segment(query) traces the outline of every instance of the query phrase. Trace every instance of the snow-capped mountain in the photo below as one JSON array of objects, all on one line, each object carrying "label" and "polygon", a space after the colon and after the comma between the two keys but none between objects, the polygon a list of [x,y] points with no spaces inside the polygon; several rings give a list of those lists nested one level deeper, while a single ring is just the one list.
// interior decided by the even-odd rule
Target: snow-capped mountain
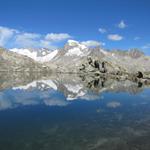
[{"label": "snow-capped mountain", "polygon": [[[94,62],[98,63],[99,67],[103,67],[102,63],[105,63],[105,65],[107,72],[114,73],[120,72],[124,73],[126,72],[131,73],[135,73],[139,71],[144,72],[150,72],[150,58],[149,56],[145,56],[144,53],[137,49],[132,49],[127,51],[119,50],[114,50],[110,51],[105,49],[101,47],[88,47],[77,41],[71,40],[69,40],[62,50],[61,49],[52,61],[51,63],[53,63],[57,65],[58,70],[61,70],[61,72],[74,72],[78,73],[81,68],[85,67],[84,71],[88,72],[91,71],[97,70],[94,66],[95,66]],[[89,62],[89,61],[89,56],[91,60],[91,62]]]},{"label": "snow-capped mountain", "polygon": [[89,52],[87,47],[85,45],[81,44],[77,41],[72,40],[68,40],[68,42],[65,46],[64,48],[66,51],[65,57],[66,56],[80,56],[78,57],[86,56],[88,53]]},{"label": "snow-capped mountain", "polygon": [[[67,40],[69,41],[65,44],[64,48],[61,49],[51,50],[45,48],[37,49],[30,49],[24,48],[26,49],[20,48],[15,48],[9,49],[10,51],[23,55],[27,56],[35,60],[35,61],[42,62],[47,62],[55,60],[57,60],[63,57],[67,58],[68,57],[75,58],[79,57],[80,58],[86,56],[90,54],[92,50],[88,48],[88,47],[83,44],[80,43],[80,42],[73,40]],[[107,52],[102,51],[105,53]]]},{"label": "snow-capped mountain", "polygon": [[34,49],[24,49],[12,48],[14,49],[10,49],[10,51],[26,56],[27,56],[38,62],[47,62],[51,60],[57,55],[58,51],[58,50],[51,51],[47,49],[41,48],[43,49],[36,49],[38,50]]},{"label": "snow-capped mountain", "polygon": [[32,59],[23,55],[21,55],[17,53],[15,53],[11,51],[5,50],[7,49],[0,48],[0,71],[24,71],[29,72],[38,71],[42,72],[40,71],[45,71],[46,69],[48,70],[46,71],[51,70],[47,68],[48,67],[43,64],[39,64],[41,63],[36,62]]},{"label": "snow-capped mountain", "polygon": [[73,40],[68,40],[68,41],[64,46],[63,48],[52,50],[42,48],[40,49],[18,49],[16,48],[10,49],[10,53],[11,52],[15,53],[15,55],[19,54],[20,57],[22,55],[28,57],[39,64],[43,65],[49,68],[54,72],[75,73],[84,72],[93,72],[98,71],[98,68],[102,70],[101,72],[107,71],[109,73],[120,74],[120,72],[123,73],[136,73],[140,71],[144,73],[149,73],[150,71],[150,57],[145,55],[137,49],[133,49],[128,51],[118,50],[114,50],[110,51],[105,49],[101,47],[89,47],[80,42]]}]

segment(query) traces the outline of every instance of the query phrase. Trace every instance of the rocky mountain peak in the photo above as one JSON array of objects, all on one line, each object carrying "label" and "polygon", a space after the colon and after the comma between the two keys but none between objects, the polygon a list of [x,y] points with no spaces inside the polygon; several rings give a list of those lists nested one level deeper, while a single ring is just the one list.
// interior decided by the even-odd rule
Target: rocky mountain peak
[{"label": "rocky mountain peak", "polygon": [[138,49],[134,48],[136,49],[130,49],[128,53],[130,57],[134,58],[138,58],[145,55],[144,54],[144,53]]},{"label": "rocky mountain peak", "polygon": [[79,42],[74,40],[68,40],[64,47],[65,51],[66,50],[77,47],[77,48],[82,49],[86,49],[87,47]]}]

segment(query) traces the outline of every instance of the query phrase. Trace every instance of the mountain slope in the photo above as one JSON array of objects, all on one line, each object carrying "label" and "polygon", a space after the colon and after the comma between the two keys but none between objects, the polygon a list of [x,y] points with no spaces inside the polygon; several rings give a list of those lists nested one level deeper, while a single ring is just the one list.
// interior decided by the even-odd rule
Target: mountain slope
[{"label": "mountain slope", "polygon": [[[76,41],[71,40],[60,50],[59,50],[57,54],[49,63],[57,65],[56,69],[61,72],[79,72],[81,68],[85,67],[87,72],[97,70],[95,70],[94,63],[98,63],[99,67],[103,69],[103,65],[101,64],[105,63],[105,67],[108,73],[109,72],[117,72],[119,71],[124,72],[135,73],[139,71],[144,72],[150,72],[150,58],[149,56],[145,56],[143,53],[138,50],[134,49],[129,51],[121,51],[117,50],[113,51],[108,51],[98,47],[96,48],[89,48],[82,44]],[[89,64],[89,58],[92,60],[91,64]]]},{"label": "mountain slope", "polygon": [[31,58],[36,61],[43,63],[43,62],[47,62],[54,58],[55,56],[56,54],[57,56],[58,50],[51,51],[43,48],[41,49],[36,50],[32,49],[22,49],[14,48],[9,50],[11,51],[22,55],[27,56]]},{"label": "mountain slope", "polygon": [[45,66],[46,65],[42,65],[36,62],[32,59],[26,56],[20,55],[16,53],[6,50],[2,48],[0,48],[0,71],[31,71],[29,72],[38,71],[43,71],[47,69]]},{"label": "mountain slope", "polygon": [[63,48],[54,50],[53,51],[46,49],[36,49],[38,50],[30,49],[10,49],[11,52],[19,53],[21,55],[25,57],[26,56],[31,58],[30,61],[33,62],[37,62],[39,65],[39,62],[42,66],[43,64],[50,68],[55,72],[71,73],[94,72],[99,71],[102,73],[111,73],[115,74],[126,73],[136,73],[140,71],[141,72],[148,74],[150,74],[150,57],[145,55],[141,52],[139,50],[135,49],[129,51],[115,50],[109,51],[99,47],[93,48],[95,47],[88,47],[82,43],[72,40],[68,40],[68,41]]}]

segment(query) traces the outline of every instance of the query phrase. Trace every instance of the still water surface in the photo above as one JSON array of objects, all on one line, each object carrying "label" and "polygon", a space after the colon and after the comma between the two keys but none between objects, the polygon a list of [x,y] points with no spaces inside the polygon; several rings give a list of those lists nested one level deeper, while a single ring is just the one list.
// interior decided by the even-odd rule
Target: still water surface
[{"label": "still water surface", "polygon": [[58,75],[53,75],[44,77],[27,75],[1,75],[0,80],[0,150],[150,150],[150,87],[129,81],[119,81],[111,79],[89,77],[85,76],[65,75],[60,74]]}]

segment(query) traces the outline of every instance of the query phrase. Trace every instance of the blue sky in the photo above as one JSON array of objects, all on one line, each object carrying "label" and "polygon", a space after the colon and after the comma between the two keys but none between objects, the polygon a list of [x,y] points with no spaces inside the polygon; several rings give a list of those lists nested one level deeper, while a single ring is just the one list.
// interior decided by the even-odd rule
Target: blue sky
[{"label": "blue sky", "polygon": [[150,28],[150,16],[149,18],[150,10],[150,0],[11,0],[0,0],[0,45],[7,48],[16,47],[45,47],[54,48],[58,46],[62,46],[68,39],[72,39],[87,42],[93,44],[100,44],[109,49],[127,49],[136,47],[142,49],[145,53],[150,54]]}]

